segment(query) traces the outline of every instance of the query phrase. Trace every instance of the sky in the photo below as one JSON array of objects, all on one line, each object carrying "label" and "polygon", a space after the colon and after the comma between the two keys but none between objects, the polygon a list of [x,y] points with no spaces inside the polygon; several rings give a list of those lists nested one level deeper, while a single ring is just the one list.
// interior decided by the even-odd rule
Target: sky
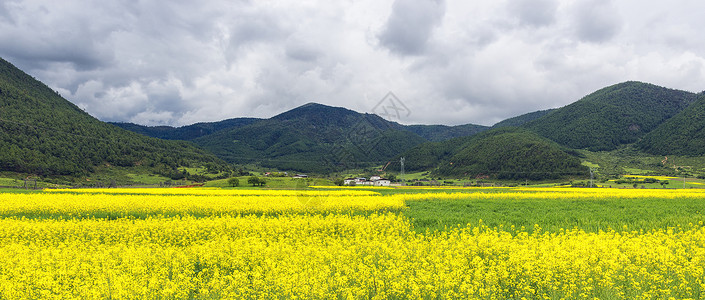
[{"label": "sky", "polygon": [[348,108],[359,112],[383,114],[390,101],[403,108],[402,114],[386,114],[389,119],[405,124],[472,124],[490,125],[507,118],[534,111],[565,106],[601,88],[629,80],[643,81],[670,88],[698,92],[705,90],[705,41],[700,30],[705,27],[705,1],[695,0],[658,1],[652,0],[341,0],[335,1],[221,0],[110,0],[1,0],[0,13],[0,56],[38,79],[98,119],[152,125],[178,126],[238,117],[270,117],[310,102]]}]

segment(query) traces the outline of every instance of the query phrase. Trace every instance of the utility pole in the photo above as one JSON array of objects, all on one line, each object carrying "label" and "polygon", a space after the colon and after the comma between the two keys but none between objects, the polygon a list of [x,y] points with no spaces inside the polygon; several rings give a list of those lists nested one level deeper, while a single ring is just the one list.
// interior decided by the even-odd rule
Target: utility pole
[{"label": "utility pole", "polygon": [[401,183],[403,187],[404,185],[404,173],[405,175],[404,166],[405,159],[406,158],[402,157],[400,159],[401,169],[401,173],[400,175],[401,179]]},{"label": "utility pole", "polygon": [[592,188],[594,183],[594,171],[592,167],[590,167],[590,188]]}]

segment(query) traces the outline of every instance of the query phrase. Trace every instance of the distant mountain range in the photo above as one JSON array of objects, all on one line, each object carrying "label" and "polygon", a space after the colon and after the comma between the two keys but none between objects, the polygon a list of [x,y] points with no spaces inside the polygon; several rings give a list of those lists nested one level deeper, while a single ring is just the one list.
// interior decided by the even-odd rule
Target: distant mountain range
[{"label": "distant mountain range", "polygon": [[167,140],[192,140],[202,136],[208,135],[224,129],[230,129],[251,124],[262,119],[254,118],[234,118],[216,122],[203,122],[181,127],[161,126],[145,126],[132,123],[118,122],[108,122],[111,124],[127,130],[135,132],[144,135]]},{"label": "distant mountain range", "polygon": [[471,124],[455,126],[435,125],[403,125],[388,121],[374,114],[364,114],[340,107],[335,107],[314,103],[309,103],[268,119],[233,119],[211,123],[201,123],[177,128],[164,126],[150,127],[127,123],[112,123],[117,126],[154,137],[190,140],[227,161],[236,164],[259,163],[266,167],[324,173],[349,168],[367,167],[382,164],[399,154],[401,150],[410,148],[422,143],[473,135],[488,129],[489,127]]},{"label": "distant mountain range", "polygon": [[[214,133],[221,130],[228,129],[233,129],[252,124],[265,119],[253,118],[234,118],[216,122],[204,122],[180,127],[164,126],[148,126],[124,122],[109,122],[109,123],[127,130],[153,137],[170,140],[191,140]],[[441,125],[404,125],[396,124],[397,129],[413,132],[428,141],[440,141],[458,137],[472,135],[491,128],[486,126],[471,124],[453,126]],[[335,107],[314,103],[310,103],[306,105],[319,105],[323,108],[335,109]],[[325,114],[325,111],[319,111]]]},{"label": "distant mountain range", "polygon": [[0,170],[45,175],[73,175],[90,173],[95,167],[108,165],[148,167],[161,174],[172,174],[181,166],[206,166],[216,169],[228,169],[226,163],[241,165],[252,164],[274,169],[319,173],[382,166],[403,156],[410,171],[429,171],[438,176],[464,177],[525,178],[539,179],[586,174],[577,150],[609,151],[626,147],[657,155],[705,155],[705,95],[670,89],[639,82],[625,82],[598,90],[565,107],[528,113],[502,121],[491,127],[469,124],[456,126],[434,125],[404,125],[386,120],[376,115],[360,113],[344,108],[310,103],[267,119],[238,118],[179,127],[160,126],[150,127],[127,123],[103,123],[90,116],[42,84],[5,61],[0,61]]}]

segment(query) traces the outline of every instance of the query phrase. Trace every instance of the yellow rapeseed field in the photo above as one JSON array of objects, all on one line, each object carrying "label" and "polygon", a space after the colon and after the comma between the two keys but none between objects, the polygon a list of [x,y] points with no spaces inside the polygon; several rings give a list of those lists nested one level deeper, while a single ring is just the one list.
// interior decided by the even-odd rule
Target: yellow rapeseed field
[{"label": "yellow rapeseed field", "polygon": [[589,233],[576,229],[546,232],[537,227],[530,233],[515,228],[498,229],[476,224],[438,232],[416,232],[408,219],[398,213],[408,200],[504,197],[569,197],[588,201],[605,197],[661,197],[703,197],[703,191],[668,192],[652,190],[650,196],[641,190],[515,189],[502,192],[476,190],[457,193],[381,194],[357,190],[331,191],[269,191],[259,194],[243,190],[155,190],[120,190],[58,191],[28,194],[0,193],[0,299],[290,299],[524,299],[698,299],[705,296],[705,229],[702,224],[645,231],[604,231]]}]

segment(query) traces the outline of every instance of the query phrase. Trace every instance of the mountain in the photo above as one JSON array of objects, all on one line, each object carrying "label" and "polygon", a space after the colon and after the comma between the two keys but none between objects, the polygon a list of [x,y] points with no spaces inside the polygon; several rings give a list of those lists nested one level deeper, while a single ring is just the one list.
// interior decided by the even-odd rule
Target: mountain
[{"label": "mountain", "polygon": [[[399,157],[405,157],[405,169],[410,172],[417,172],[434,170],[442,164],[445,164],[447,160],[465,146],[469,142],[478,135],[472,136],[461,137],[439,142],[429,142],[418,145],[410,149],[399,155]],[[398,157],[393,160],[398,160]]]},{"label": "mountain", "polygon": [[488,129],[489,127],[480,125],[470,124],[451,126],[441,125],[407,125],[403,127],[407,130],[413,132],[429,141],[437,142],[459,137],[475,135]]},{"label": "mountain", "polygon": [[117,126],[144,135],[165,139],[191,140],[229,162],[242,164],[255,163],[267,167],[305,172],[326,172],[348,168],[354,168],[382,164],[403,150],[428,141],[442,141],[457,137],[468,136],[487,130],[486,126],[470,124],[456,126],[434,125],[403,125],[388,121],[374,114],[362,114],[351,110],[314,103],[309,103],[268,119],[239,118],[209,123],[199,123],[177,128],[166,126],[149,127],[130,123],[112,123]]},{"label": "mountain", "polygon": [[262,119],[254,118],[234,118],[216,122],[203,122],[181,127],[161,126],[147,126],[130,123],[116,122],[111,122],[109,123],[124,129],[144,135],[167,140],[192,140],[199,137],[211,134],[220,130],[243,126],[251,124]]},{"label": "mountain", "polygon": [[0,59],[0,170],[41,175],[59,175],[82,176],[92,172],[98,166],[139,166],[167,176],[177,176],[179,166],[207,166],[212,169],[228,169],[224,162],[187,142],[166,141],[147,137],[104,123],[92,117],[42,83],[23,72],[5,60]]},{"label": "mountain", "polygon": [[545,110],[541,110],[506,119],[495,124],[490,128],[511,127],[518,127],[542,117],[549,113],[554,111],[556,109],[549,109]]},{"label": "mountain", "polygon": [[587,172],[586,167],[582,166],[579,159],[557,144],[532,132],[517,128],[505,127],[489,131],[475,137],[447,160],[447,164],[441,164],[435,174],[446,176],[464,176],[468,177],[485,176],[501,179],[529,179],[533,180],[556,179],[568,176],[584,176]]},{"label": "mountain", "polygon": [[383,164],[404,150],[427,141],[418,135],[405,129],[403,125],[388,121],[374,114],[362,114],[343,108],[313,103],[309,103],[265,120],[261,120],[245,126],[221,131],[195,139],[195,143],[231,163],[258,163],[266,167],[305,172],[325,173],[336,170],[371,166]]},{"label": "mountain", "polygon": [[643,137],[636,145],[637,148],[648,153],[660,155],[671,155],[700,156],[705,155],[705,94],[700,94],[698,100],[680,113],[671,118]]},{"label": "mountain", "polygon": [[696,100],[696,95],[688,92],[665,88],[650,84],[638,82],[625,82],[601,89],[571,104],[551,112],[542,117],[528,123],[523,126],[560,144],[576,149],[586,149],[592,151],[606,151],[613,150],[622,145],[634,143],[640,138],[667,120],[683,110]]},{"label": "mountain", "polygon": [[[570,150],[566,149],[551,141],[525,129],[513,127],[503,127],[489,130],[471,137],[460,138],[438,143],[429,143],[420,145],[403,154],[410,171],[433,170],[432,175],[458,177],[486,177],[501,179],[529,179],[533,180],[554,179],[570,176],[583,176],[587,171],[580,161]],[[421,160],[420,164],[415,160]]]}]

